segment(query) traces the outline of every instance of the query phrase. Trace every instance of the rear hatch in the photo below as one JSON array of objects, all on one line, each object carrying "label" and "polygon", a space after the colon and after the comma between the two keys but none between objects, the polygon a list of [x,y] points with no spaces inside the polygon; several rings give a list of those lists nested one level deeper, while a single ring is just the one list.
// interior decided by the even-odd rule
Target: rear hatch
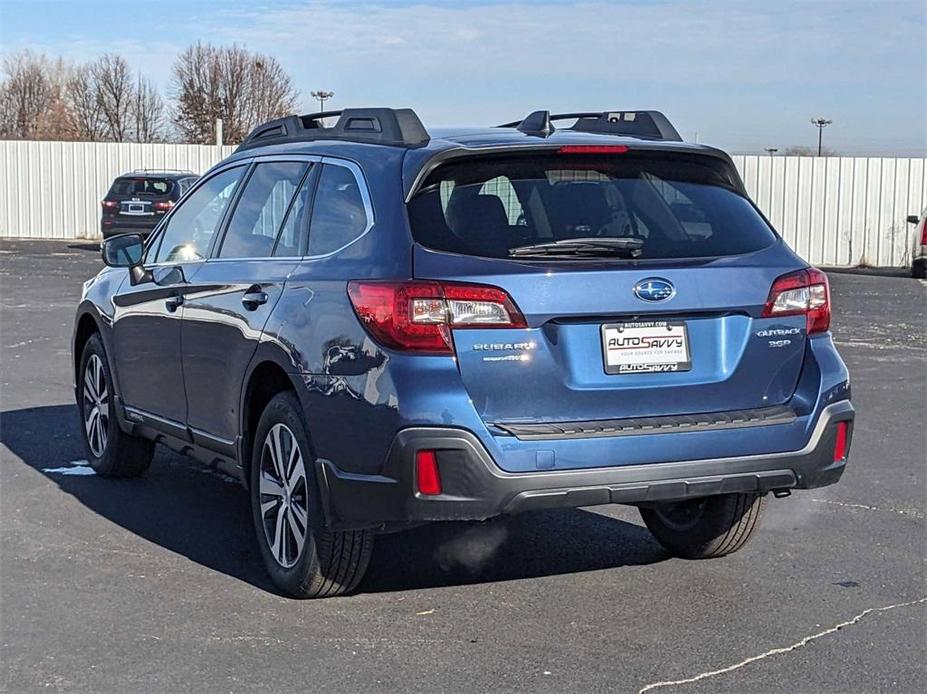
[{"label": "rear hatch", "polygon": [[774,280],[805,265],[783,244],[745,196],[731,165],[713,156],[626,151],[620,147],[591,154],[566,148],[552,153],[471,158],[450,162],[432,172],[409,203],[410,222],[415,240],[414,271],[416,278],[491,285],[505,290],[523,315],[526,327],[454,329],[453,340],[462,380],[481,417],[491,424],[589,421],[749,410],[786,404],[795,390],[803,360],[806,321],[803,315],[761,318]]},{"label": "rear hatch", "polygon": [[154,226],[167,211],[173,206],[175,181],[167,178],[146,176],[126,176],[115,179],[103,203],[103,221],[111,221],[114,225],[143,226]]}]

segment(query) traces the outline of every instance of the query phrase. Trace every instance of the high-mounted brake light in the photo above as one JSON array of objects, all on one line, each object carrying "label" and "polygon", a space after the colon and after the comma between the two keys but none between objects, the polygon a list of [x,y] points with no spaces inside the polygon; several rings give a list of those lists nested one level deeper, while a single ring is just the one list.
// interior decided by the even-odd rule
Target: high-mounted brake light
[{"label": "high-mounted brake light", "polygon": [[618,154],[628,152],[629,148],[624,145],[566,145],[558,148],[558,153],[563,154]]},{"label": "high-mounted brake light", "polygon": [[806,315],[806,333],[811,334],[825,332],[829,329],[831,314],[829,285],[826,275],[816,268],[809,268],[781,276],[774,281],[761,317],[777,317],[795,315]]},{"label": "high-mounted brake light", "polygon": [[453,354],[452,329],[483,328],[525,328],[527,322],[505,290],[490,286],[431,281],[384,282],[376,281],[351,281],[348,286],[348,293],[355,310],[365,327],[380,344],[392,349],[437,354]]}]

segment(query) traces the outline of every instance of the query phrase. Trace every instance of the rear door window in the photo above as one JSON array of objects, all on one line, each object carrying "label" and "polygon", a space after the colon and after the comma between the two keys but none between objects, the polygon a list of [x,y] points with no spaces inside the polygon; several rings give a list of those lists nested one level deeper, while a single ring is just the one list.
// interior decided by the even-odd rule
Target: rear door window
[{"label": "rear door window", "polygon": [[269,257],[273,254],[275,243],[294,195],[309,167],[307,162],[263,162],[256,165],[237,201],[225,234],[218,257],[227,258],[254,258]]},{"label": "rear door window", "polygon": [[416,241],[432,249],[488,257],[508,258],[512,248],[573,239],[628,238],[640,241],[640,258],[662,259],[735,255],[759,250],[776,242],[776,236],[750,202],[737,191],[724,167],[702,156],[641,155],[536,155],[463,160],[445,165],[432,173],[408,206],[412,231]]}]

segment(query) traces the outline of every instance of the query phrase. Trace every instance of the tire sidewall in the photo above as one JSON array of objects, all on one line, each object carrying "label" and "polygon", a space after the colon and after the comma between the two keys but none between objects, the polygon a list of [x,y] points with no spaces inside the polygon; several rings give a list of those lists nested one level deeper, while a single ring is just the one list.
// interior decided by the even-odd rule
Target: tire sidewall
[{"label": "tire sidewall", "polygon": [[[317,539],[324,526],[323,510],[313,462],[314,458],[306,429],[301,415],[299,402],[293,392],[284,392],[272,398],[262,414],[254,436],[249,475],[249,485],[253,523],[258,546],[268,572],[276,585],[289,594],[298,595],[318,569],[318,556]],[[285,424],[295,436],[305,467],[309,506],[308,511],[309,522],[302,553],[295,564],[288,568],[281,566],[273,556],[265,536],[260,508],[260,479],[261,459],[264,443],[270,429],[277,424]]]}]

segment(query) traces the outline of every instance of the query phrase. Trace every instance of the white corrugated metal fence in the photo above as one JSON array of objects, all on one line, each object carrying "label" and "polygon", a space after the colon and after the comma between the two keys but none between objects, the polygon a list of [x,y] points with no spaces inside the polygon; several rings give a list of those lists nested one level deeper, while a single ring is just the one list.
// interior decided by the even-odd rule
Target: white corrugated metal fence
[{"label": "white corrugated metal fence", "polygon": [[0,237],[53,238],[100,238],[101,203],[114,179],[121,174],[137,169],[179,169],[202,173],[235,150],[233,146],[118,143],[0,141]]},{"label": "white corrugated metal fence", "polygon": [[[927,158],[880,158],[735,156],[735,162],[752,197],[791,246],[809,262],[824,265],[854,265],[901,266],[909,263],[914,228],[904,220],[927,206]],[[0,237],[55,238],[98,238],[101,202],[115,176],[135,169],[187,169],[199,174],[232,152],[233,146],[0,141]]]},{"label": "white corrugated metal fence", "polygon": [[734,156],[734,160],[750,195],[793,249],[809,262],[825,266],[844,265],[898,266],[909,265],[915,227],[906,223],[907,216],[920,213],[927,205],[927,158],[883,158]]}]

